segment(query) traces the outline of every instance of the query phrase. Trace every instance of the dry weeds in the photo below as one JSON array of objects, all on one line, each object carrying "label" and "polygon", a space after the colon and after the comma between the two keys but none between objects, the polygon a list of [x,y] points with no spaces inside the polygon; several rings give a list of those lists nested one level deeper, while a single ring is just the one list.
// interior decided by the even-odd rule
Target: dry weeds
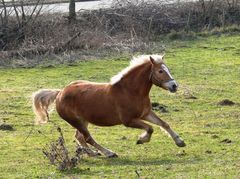
[{"label": "dry weeds", "polygon": [[80,161],[83,154],[87,153],[87,150],[81,146],[77,145],[75,153],[75,155],[71,157],[65,143],[64,137],[60,127],[58,127],[57,130],[58,131],[60,135],[58,139],[55,141],[50,142],[50,144],[46,146],[43,150],[43,154],[48,158],[51,164],[57,166],[58,169],[62,171],[65,170],[69,170],[77,166],[77,165]]}]

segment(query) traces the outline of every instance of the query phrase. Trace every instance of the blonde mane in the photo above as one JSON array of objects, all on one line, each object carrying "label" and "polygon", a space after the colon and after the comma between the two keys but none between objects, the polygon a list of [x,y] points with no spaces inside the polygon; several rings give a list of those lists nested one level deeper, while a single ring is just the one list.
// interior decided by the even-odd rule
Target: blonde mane
[{"label": "blonde mane", "polygon": [[110,83],[111,84],[113,85],[117,83],[127,74],[132,70],[137,67],[143,64],[148,62],[149,60],[150,62],[150,56],[154,59],[156,63],[162,63],[163,61],[162,57],[164,56],[160,55],[157,55],[153,54],[155,55],[143,55],[135,57],[134,56],[130,62],[129,66],[124,69],[116,75],[111,78]]}]

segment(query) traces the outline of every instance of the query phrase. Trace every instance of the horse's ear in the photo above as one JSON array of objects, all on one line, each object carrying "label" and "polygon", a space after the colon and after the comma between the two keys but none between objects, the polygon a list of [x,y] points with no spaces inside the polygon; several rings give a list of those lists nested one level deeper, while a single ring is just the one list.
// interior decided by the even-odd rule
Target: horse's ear
[{"label": "horse's ear", "polygon": [[150,56],[150,60],[153,65],[156,63],[154,59]]},{"label": "horse's ear", "polygon": [[162,59],[164,62],[165,58],[165,52],[162,56]]}]

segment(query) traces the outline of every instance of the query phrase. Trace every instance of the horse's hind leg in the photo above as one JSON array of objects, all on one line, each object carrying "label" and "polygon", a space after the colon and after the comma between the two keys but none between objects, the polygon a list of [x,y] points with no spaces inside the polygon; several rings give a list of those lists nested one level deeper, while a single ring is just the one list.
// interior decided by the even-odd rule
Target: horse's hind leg
[{"label": "horse's hind leg", "polygon": [[186,146],[186,144],[184,142],[175,131],[173,131],[167,123],[159,118],[152,110],[147,117],[143,120],[145,120],[160,126],[164,129],[165,129],[175,142],[177,146],[182,147]]},{"label": "horse's hind leg", "polygon": [[97,156],[101,154],[98,152],[96,152],[90,149],[86,142],[84,137],[82,133],[77,130],[75,136],[79,144],[86,149],[87,154],[90,156]]},{"label": "horse's hind leg", "polygon": [[89,132],[87,128],[83,127],[78,128],[78,130],[83,134],[86,141],[88,143],[100,151],[107,157],[117,157],[117,154],[108,149],[105,148],[98,144],[92,137]]},{"label": "horse's hind leg", "polygon": [[[110,157],[117,157],[117,154],[103,147],[97,143],[95,141],[91,136],[87,128],[88,124],[88,122],[83,119],[79,118],[78,119],[74,118],[66,118],[66,117],[62,119],[64,119],[75,128],[77,129],[79,133],[76,133],[76,137],[80,143],[81,143],[86,146],[88,146],[87,143],[91,145],[97,149],[105,155],[105,156]],[[83,135],[85,140],[83,140],[82,135]]]}]

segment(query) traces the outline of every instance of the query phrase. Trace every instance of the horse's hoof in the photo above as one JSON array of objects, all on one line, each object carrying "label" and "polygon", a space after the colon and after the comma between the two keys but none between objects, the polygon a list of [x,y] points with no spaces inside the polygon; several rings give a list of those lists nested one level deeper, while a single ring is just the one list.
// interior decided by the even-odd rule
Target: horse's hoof
[{"label": "horse's hoof", "polygon": [[184,141],[180,141],[182,142],[177,143],[175,144],[179,147],[185,147],[186,145]]},{"label": "horse's hoof", "polygon": [[106,156],[109,158],[117,158],[119,156],[115,153],[112,153]]},{"label": "horse's hoof", "polygon": [[142,144],[145,143],[141,140],[137,140],[136,144]]}]

